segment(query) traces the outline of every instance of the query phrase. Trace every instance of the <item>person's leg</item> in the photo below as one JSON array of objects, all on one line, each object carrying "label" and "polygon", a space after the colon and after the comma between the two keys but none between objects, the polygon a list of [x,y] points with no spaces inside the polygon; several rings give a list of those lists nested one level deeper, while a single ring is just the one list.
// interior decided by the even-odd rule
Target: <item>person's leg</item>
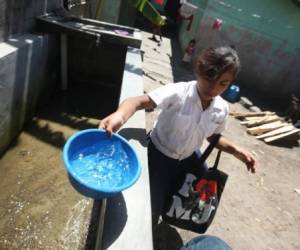
[{"label": "person's leg", "polygon": [[148,147],[148,160],[150,180],[151,204],[152,209],[152,213],[158,216],[162,214],[165,204],[166,200],[170,194],[172,188],[171,184],[175,181],[173,180],[176,179],[179,161],[168,157],[155,148],[154,144],[150,141]]},{"label": "person's leg", "polygon": [[162,36],[161,27],[158,28],[158,32],[160,39],[161,42],[162,40]]},{"label": "person's leg", "polygon": [[152,31],[152,39],[157,42],[159,41],[156,39],[156,35],[158,34],[158,30],[156,29],[159,29],[155,26],[153,26]]},{"label": "person's leg", "polygon": [[165,233],[163,223],[159,223],[159,219],[160,215],[162,215],[166,200],[167,200],[170,195],[171,183],[173,183],[173,179],[176,179],[176,171],[179,161],[173,159],[166,156],[156,149],[150,139],[148,146],[148,160],[150,180],[151,205],[152,211],[152,223],[153,239],[154,249],[165,249]]},{"label": "person's leg", "polygon": [[194,238],[188,242],[185,246],[184,246],[179,250],[232,250],[232,248],[226,243],[221,239],[217,237],[213,236],[206,235],[202,235]]},{"label": "person's leg", "polygon": [[200,158],[201,159],[202,154],[200,150],[196,150],[192,155],[186,158],[181,161],[180,162],[180,168],[188,167],[192,165],[193,166],[201,168],[202,171],[203,169],[203,172],[207,171],[208,167],[205,161],[202,165]]}]

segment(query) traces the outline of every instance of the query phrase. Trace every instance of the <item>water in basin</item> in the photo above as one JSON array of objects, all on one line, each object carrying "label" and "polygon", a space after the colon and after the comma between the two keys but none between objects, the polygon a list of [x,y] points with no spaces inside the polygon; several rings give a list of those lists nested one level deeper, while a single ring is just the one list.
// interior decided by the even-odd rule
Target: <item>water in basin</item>
[{"label": "water in basin", "polygon": [[88,184],[97,188],[106,189],[117,188],[121,186],[128,181],[129,175],[130,177],[129,159],[122,145],[119,141],[114,141],[113,143],[108,140],[105,140],[81,150],[75,155],[71,161],[71,165],[73,169],[74,173],[84,184]]}]

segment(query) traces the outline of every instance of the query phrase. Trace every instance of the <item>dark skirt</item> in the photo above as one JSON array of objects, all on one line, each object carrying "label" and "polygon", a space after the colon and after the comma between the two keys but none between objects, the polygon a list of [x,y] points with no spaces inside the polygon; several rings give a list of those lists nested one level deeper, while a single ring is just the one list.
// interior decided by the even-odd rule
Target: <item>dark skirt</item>
[{"label": "dark skirt", "polygon": [[165,155],[158,150],[150,139],[148,147],[148,161],[150,180],[151,204],[152,210],[152,214],[155,214],[157,216],[162,214],[165,204],[167,200],[172,194],[173,188],[176,184],[176,180],[178,175],[180,174],[180,170],[186,166],[190,166],[192,164],[201,168],[206,172],[207,166],[205,163],[202,167],[200,161],[201,154],[200,150],[195,151],[192,155],[182,160],[173,159]]}]

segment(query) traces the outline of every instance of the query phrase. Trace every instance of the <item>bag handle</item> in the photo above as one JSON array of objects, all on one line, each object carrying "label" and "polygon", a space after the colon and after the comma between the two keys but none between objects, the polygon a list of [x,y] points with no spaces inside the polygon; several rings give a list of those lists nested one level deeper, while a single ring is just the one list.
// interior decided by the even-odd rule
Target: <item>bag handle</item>
[{"label": "bag handle", "polygon": [[[213,139],[210,143],[209,145],[201,156],[200,161],[202,166],[203,163],[204,165],[204,163],[218,142],[221,136],[221,134],[216,134],[213,138]],[[216,158],[215,163],[213,167],[214,168],[216,169],[218,165],[220,157],[221,151],[220,149]]]},{"label": "bag handle", "polygon": [[222,151],[220,149],[217,154],[217,156],[215,160],[215,162],[212,168],[215,169],[217,169],[219,163],[220,157]]}]

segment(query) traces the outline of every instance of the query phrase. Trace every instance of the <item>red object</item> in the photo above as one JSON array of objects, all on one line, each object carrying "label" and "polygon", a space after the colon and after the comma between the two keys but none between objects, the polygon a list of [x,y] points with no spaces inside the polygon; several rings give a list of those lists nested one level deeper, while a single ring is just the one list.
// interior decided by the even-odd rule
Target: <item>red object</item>
[{"label": "red object", "polygon": [[186,31],[190,31],[191,29],[192,24],[194,16],[192,15],[188,17],[185,17],[181,15],[179,11],[178,11],[176,19],[176,20],[178,24],[181,19],[183,20],[187,20],[189,21],[188,25],[186,29],[188,30]]},{"label": "red object", "polygon": [[212,28],[215,30],[220,30],[222,25],[223,20],[222,22],[222,20],[217,18],[216,20],[215,18]]},{"label": "red object", "polygon": [[216,194],[217,192],[217,182],[214,180],[210,180],[202,179],[196,183],[195,190],[199,192],[201,200],[205,201]]},{"label": "red object", "polygon": [[190,21],[189,22],[187,27],[187,31],[190,31],[191,29],[192,24],[193,20],[193,17],[195,16],[191,15],[191,16],[187,18],[185,19]]},{"label": "red object", "polygon": [[164,4],[164,0],[154,0],[154,4],[155,3],[159,5],[163,5]]}]

